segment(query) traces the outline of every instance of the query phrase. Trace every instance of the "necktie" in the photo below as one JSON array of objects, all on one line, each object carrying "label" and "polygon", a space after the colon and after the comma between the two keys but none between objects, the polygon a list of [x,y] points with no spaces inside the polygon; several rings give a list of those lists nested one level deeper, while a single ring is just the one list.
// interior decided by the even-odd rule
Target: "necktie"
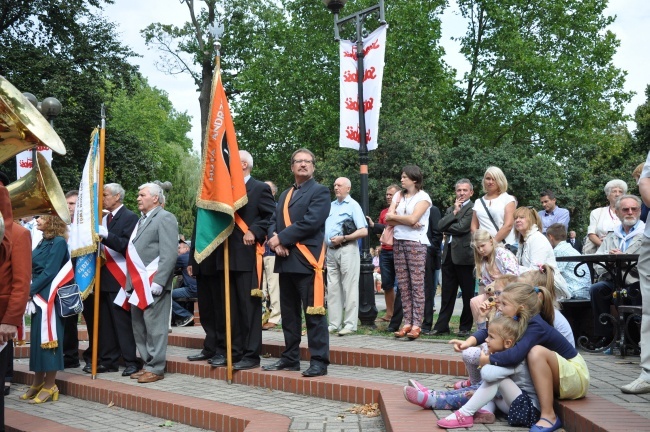
[{"label": "necktie", "polygon": [[140,219],[138,223],[138,228],[140,228],[146,219],[146,215],[143,215]]},{"label": "necktie", "polygon": [[111,214],[110,212],[107,217],[107,225],[108,225],[112,222],[113,216],[112,212]]}]

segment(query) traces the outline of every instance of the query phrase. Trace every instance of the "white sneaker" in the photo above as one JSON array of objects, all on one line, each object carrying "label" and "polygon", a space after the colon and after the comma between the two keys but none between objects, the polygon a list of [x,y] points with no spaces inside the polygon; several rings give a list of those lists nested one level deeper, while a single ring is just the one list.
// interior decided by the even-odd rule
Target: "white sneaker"
[{"label": "white sneaker", "polygon": [[636,380],[629,384],[620,387],[620,389],[623,393],[632,394],[639,394],[650,393],[650,382],[645,381],[643,378],[637,378]]},{"label": "white sneaker", "polygon": [[338,332],[339,337],[340,336],[342,336],[349,335],[355,333],[355,331],[349,328],[345,328]]}]

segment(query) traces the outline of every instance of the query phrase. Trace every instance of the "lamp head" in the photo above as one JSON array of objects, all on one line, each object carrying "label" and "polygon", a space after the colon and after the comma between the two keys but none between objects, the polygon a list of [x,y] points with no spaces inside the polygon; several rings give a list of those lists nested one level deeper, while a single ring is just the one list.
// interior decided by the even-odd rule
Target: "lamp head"
[{"label": "lamp head", "polygon": [[323,2],[327,8],[331,10],[333,14],[337,14],[342,10],[345,5],[347,1],[348,0],[323,0]]}]

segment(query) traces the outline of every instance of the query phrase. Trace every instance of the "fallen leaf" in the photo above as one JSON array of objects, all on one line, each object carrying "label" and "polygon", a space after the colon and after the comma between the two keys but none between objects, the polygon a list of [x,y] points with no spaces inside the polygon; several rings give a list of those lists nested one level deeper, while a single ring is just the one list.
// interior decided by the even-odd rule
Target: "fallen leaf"
[{"label": "fallen leaf", "polygon": [[376,417],[381,415],[378,403],[374,403],[372,404],[358,405],[354,405],[353,407],[346,410],[354,414],[359,414],[363,415],[367,417]]},{"label": "fallen leaf", "polygon": [[108,405],[109,408],[114,406],[114,402],[112,400]]}]

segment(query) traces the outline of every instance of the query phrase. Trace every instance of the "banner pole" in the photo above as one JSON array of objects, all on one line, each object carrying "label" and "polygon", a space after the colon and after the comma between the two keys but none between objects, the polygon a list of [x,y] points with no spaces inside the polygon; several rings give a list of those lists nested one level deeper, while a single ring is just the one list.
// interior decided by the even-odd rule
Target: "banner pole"
[{"label": "banner pole", "polygon": [[227,383],[232,385],[232,377],[233,371],[232,366],[232,353],[231,330],[231,319],[230,296],[229,258],[229,239],[226,238],[223,245],[224,249],[224,279],[226,322],[226,344],[227,366]]},{"label": "banner pole", "polygon": [[[99,314],[101,261],[100,252],[100,241],[97,245],[95,278],[94,283],[94,304],[92,337],[92,380],[96,379],[97,367],[98,341]],[[98,200],[97,216],[99,224],[102,224],[103,214],[103,195],[104,173],[105,134],[106,119],[105,112],[105,107],[102,103],[101,110],[101,120],[99,150],[99,176],[97,184],[98,188],[97,192]]]}]

